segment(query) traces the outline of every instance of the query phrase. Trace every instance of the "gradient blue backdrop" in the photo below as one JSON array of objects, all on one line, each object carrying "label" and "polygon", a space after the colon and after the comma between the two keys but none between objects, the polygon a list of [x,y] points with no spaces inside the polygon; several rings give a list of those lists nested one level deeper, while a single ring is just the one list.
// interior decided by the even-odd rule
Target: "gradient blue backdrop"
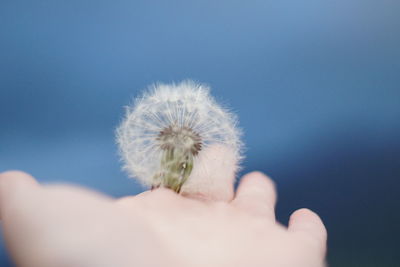
[{"label": "gradient blue backdrop", "polygon": [[[262,170],[274,178],[279,189],[278,218],[285,223],[293,210],[307,206],[321,215],[329,229],[329,259],[331,266],[398,266],[399,179],[400,169],[400,0],[283,1],[279,0],[249,1],[92,1],[86,0],[72,1],[50,0],[34,1],[0,0],[0,170],[21,169],[31,173],[43,182],[56,181],[76,183],[116,196],[139,193],[142,189],[121,172],[113,132],[123,113],[123,107],[142,89],[156,81],[168,82],[191,78],[211,85],[215,96],[238,113],[248,149],[243,171]],[[0,245],[0,266],[12,266],[3,245]]]}]

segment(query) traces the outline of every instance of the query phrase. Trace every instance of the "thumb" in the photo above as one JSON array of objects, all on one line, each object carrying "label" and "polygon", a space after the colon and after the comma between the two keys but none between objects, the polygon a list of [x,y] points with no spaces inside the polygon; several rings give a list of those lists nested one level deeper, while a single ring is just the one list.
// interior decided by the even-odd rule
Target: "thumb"
[{"label": "thumb", "polygon": [[0,219],[4,218],[5,214],[9,212],[14,207],[20,203],[27,201],[25,197],[27,192],[39,187],[36,180],[30,175],[26,173],[19,171],[8,171],[6,172],[0,173]]}]

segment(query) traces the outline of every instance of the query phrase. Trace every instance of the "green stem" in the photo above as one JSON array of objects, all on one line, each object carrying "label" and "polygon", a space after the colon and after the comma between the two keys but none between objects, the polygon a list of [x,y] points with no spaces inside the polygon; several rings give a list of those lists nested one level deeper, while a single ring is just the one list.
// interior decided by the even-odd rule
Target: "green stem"
[{"label": "green stem", "polygon": [[193,156],[190,151],[186,151],[179,149],[170,148],[163,151],[161,162],[161,172],[157,178],[159,178],[161,185],[175,191],[175,192],[179,193],[183,185],[187,180],[192,172],[193,166]]}]

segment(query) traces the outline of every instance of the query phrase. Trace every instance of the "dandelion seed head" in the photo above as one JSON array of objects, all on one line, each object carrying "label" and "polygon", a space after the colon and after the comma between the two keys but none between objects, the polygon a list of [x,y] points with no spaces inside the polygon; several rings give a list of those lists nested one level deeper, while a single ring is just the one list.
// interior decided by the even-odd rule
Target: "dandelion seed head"
[{"label": "dandelion seed head", "polygon": [[189,152],[193,155],[197,155],[201,149],[201,138],[199,134],[195,132],[188,126],[183,126],[171,125],[166,128],[160,131],[159,136],[158,134],[157,140],[161,149],[165,150],[170,149],[177,148],[181,150]]},{"label": "dandelion seed head", "polygon": [[[207,184],[213,183],[209,177],[218,162],[227,164],[225,158],[230,158],[228,171],[236,172],[241,156],[242,144],[240,140],[240,132],[237,127],[237,117],[221,106],[211,97],[207,86],[189,81],[185,81],[178,84],[156,84],[152,86],[134,101],[133,105],[127,107],[125,117],[117,130],[117,141],[124,164],[124,168],[130,176],[139,179],[145,186],[155,186],[163,183],[156,177],[163,177],[166,171],[166,151],[174,151],[175,155],[179,152],[182,157],[193,161],[193,170],[182,190],[189,191],[194,191],[198,188],[204,188],[205,180],[208,180]],[[226,157],[216,158],[210,158],[213,162],[207,165],[207,151],[214,146],[223,147],[230,154]]]}]

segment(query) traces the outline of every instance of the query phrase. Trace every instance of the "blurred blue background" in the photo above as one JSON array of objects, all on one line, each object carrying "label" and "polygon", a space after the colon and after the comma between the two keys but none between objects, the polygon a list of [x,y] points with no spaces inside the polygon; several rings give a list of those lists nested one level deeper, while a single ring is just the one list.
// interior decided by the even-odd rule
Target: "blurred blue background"
[{"label": "blurred blue background", "polygon": [[[135,194],[144,189],[121,172],[113,132],[122,117],[123,109],[139,91],[155,81],[170,82],[190,78],[212,85],[214,96],[238,113],[247,146],[247,159],[244,163],[244,172],[256,169],[266,172],[276,181],[279,190],[278,217],[285,224],[291,212],[298,208],[308,207],[319,213],[326,223],[330,236],[328,257],[331,266],[399,266],[398,241],[400,166],[400,1],[392,0],[280,1],[276,0],[250,1],[132,1],[47,0],[36,1],[0,0],[0,171],[19,169],[32,173],[39,181],[61,181],[79,184],[116,196]],[[0,266],[12,266],[2,243],[0,247]]]}]

